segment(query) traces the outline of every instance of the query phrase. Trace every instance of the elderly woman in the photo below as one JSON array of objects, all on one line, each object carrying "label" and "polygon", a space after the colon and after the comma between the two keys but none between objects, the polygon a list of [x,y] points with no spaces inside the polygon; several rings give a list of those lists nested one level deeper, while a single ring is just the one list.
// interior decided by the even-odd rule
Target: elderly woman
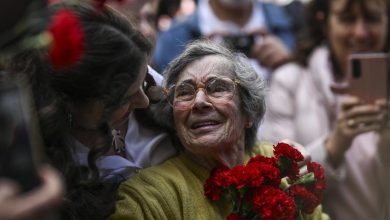
[{"label": "elderly woman", "polygon": [[[176,141],[181,149],[181,154],[160,165],[143,170],[139,174],[123,183],[119,190],[119,199],[116,206],[116,212],[110,219],[223,219],[230,213],[231,207],[226,203],[212,203],[203,195],[203,185],[213,168],[225,165],[231,168],[245,162],[248,155],[261,154],[268,155],[272,152],[270,148],[255,144],[256,132],[260,121],[264,113],[264,83],[246,61],[240,56],[209,42],[197,41],[187,47],[183,54],[173,61],[166,71],[167,102],[163,103],[158,114],[174,132]],[[321,219],[321,213],[317,212],[317,218]]]}]

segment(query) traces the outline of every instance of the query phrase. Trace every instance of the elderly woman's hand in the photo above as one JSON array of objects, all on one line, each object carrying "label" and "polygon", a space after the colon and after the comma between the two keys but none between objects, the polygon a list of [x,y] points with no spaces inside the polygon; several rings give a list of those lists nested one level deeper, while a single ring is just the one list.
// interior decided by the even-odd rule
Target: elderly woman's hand
[{"label": "elderly woman's hand", "polygon": [[371,131],[377,131],[381,128],[381,123],[384,117],[383,111],[382,111],[380,106],[376,104],[365,104],[360,100],[356,97],[348,96],[343,101],[341,105],[341,111],[338,116],[334,129],[329,136],[325,145],[326,149],[328,153],[328,159],[333,166],[336,167],[343,161],[344,155],[351,145],[352,142],[355,137],[360,134]]},{"label": "elderly woman's hand", "polygon": [[30,192],[23,194],[19,194],[19,189],[16,183],[6,179],[0,179],[0,219],[5,220],[42,219],[47,219],[48,216],[52,216],[58,206],[61,203],[64,191],[63,181],[59,173],[52,168],[48,167],[42,167],[39,171],[42,181],[42,185]]}]

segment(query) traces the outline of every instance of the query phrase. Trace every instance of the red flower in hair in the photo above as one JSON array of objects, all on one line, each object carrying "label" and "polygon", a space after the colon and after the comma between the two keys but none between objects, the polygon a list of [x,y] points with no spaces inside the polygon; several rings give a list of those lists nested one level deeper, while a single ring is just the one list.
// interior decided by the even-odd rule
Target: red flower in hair
[{"label": "red flower in hair", "polygon": [[85,38],[83,29],[81,24],[78,18],[71,10],[67,9],[62,9],[57,12],[54,16],[48,30],[51,35],[53,40],[49,52],[49,57],[52,64],[55,68],[59,69],[67,67],[76,64],[81,58],[84,52],[84,38]]}]

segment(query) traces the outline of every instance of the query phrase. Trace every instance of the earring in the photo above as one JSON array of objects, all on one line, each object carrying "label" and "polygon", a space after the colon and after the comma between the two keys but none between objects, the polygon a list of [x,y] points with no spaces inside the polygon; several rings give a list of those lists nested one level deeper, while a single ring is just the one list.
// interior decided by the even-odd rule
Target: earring
[{"label": "earring", "polygon": [[120,131],[113,129],[112,128],[111,133],[113,138],[112,141],[112,146],[116,154],[122,156],[122,157],[126,157],[126,153],[125,142],[124,137],[122,136]]},{"label": "earring", "polygon": [[68,112],[67,117],[69,128],[72,128],[73,126],[73,120],[72,122],[73,118],[72,113]]}]

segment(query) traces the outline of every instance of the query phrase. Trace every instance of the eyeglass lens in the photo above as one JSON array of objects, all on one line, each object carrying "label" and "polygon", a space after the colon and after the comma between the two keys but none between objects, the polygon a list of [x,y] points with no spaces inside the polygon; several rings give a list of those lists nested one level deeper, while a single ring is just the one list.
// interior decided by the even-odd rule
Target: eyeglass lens
[{"label": "eyeglass lens", "polygon": [[223,100],[229,99],[233,97],[235,90],[235,82],[229,78],[212,78],[206,82],[205,87],[197,87],[194,83],[186,82],[181,83],[172,88],[172,93],[169,98],[172,103],[175,107],[180,106],[193,104],[192,103],[199,89],[203,89],[208,97],[214,101]]}]

